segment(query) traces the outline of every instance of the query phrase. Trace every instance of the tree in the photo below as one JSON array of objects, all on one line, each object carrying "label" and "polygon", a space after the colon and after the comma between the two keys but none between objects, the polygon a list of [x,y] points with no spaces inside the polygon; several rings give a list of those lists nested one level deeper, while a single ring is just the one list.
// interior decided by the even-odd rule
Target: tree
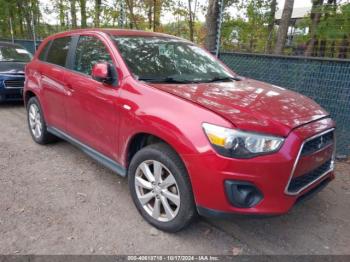
[{"label": "tree", "polygon": [[160,20],[162,4],[162,0],[153,0],[153,31],[156,32],[159,30],[160,24]]},{"label": "tree", "polygon": [[[337,5],[337,1],[335,0],[328,0],[327,3],[327,5],[325,9],[324,20],[323,22],[327,23],[330,17],[331,16],[336,13]],[[319,54],[320,57],[325,57],[327,44],[328,39],[323,37],[320,41]],[[335,44],[333,40],[333,43]],[[318,27],[319,29],[319,26]]]},{"label": "tree", "polygon": [[266,51],[270,54],[272,50],[273,34],[275,22],[275,17],[277,6],[277,0],[271,0],[270,7],[270,9],[268,21],[268,29],[267,27],[268,35],[268,40],[266,46]]},{"label": "tree", "polygon": [[72,26],[73,28],[77,28],[77,24],[76,9],[76,0],[70,0],[70,4],[71,20]]},{"label": "tree", "polygon": [[194,22],[192,8],[192,0],[188,0],[188,4],[189,20],[189,27],[190,39],[193,43],[194,39]]},{"label": "tree", "polygon": [[214,51],[216,46],[217,25],[217,21],[219,16],[220,9],[219,2],[218,0],[209,0],[207,11],[205,24],[207,32],[206,31],[205,43],[205,47],[210,51]]},{"label": "tree", "polygon": [[283,11],[278,30],[277,35],[276,46],[275,44],[274,54],[278,54],[278,55],[283,53],[283,51],[287,37],[290,21],[292,15],[294,3],[294,0],[285,0],[284,8]]},{"label": "tree", "polygon": [[312,6],[310,18],[311,18],[310,35],[310,39],[307,45],[307,47],[304,54],[305,56],[309,56],[313,55],[314,49],[315,46],[318,41],[317,36],[317,29],[318,25],[320,22],[322,14],[322,6],[324,2],[324,0],[312,0]]},{"label": "tree", "polygon": [[81,21],[81,26],[82,28],[86,28],[87,27],[87,23],[86,6],[86,0],[80,0],[80,5]]},{"label": "tree", "polygon": [[148,27],[149,30],[151,30],[153,26],[153,15],[152,17],[153,9],[153,0],[149,0],[145,1],[145,3],[147,11]]},{"label": "tree", "polygon": [[95,10],[94,23],[95,27],[100,27],[100,20],[101,10],[102,0],[95,0]]},{"label": "tree", "polygon": [[338,30],[340,36],[342,34],[342,38],[338,53],[338,58],[344,59],[348,58],[349,52],[350,38],[350,34],[349,30],[350,26],[350,3],[347,3],[341,7],[339,16],[338,14],[337,16],[337,20],[339,21],[342,26],[340,26]]},{"label": "tree", "polygon": [[59,0],[58,6],[59,10],[59,18],[61,27],[65,27],[65,5],[63,0]]},{"label": "tree", "polygon": [[137,30],[138,28],[138,24],[135,18],[134,9],[134,1],[132,0],[126,0],[128,6],[130,17],[130,28],[134,28],[134,26]]}]

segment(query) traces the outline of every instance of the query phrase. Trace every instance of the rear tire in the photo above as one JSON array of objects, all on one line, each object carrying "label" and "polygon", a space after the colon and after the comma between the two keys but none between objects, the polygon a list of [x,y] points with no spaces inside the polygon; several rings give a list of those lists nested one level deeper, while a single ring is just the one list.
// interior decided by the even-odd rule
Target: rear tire
[{"label": "rear tire", "polygon": [[138,151],[132,159],[128,171],[128,178],[129,188],[135,205],[140,213],[146,221],[155,227],[163,231],[170,232],[176,232],[182,229],[191,223],[197,214],[191,186],[187,171],[181,159],[174,150],[164,143],[159,143],[148,146]]},{"label": "rear tire", "polygon": [[57,141],[57,137],[56,137],[48,132],[46,124],[40,103],[36,97],[32,97],[28,100],[27,107],[27,118],[29,130],[32,137],[35,142],[42,145],[50,143]]}]

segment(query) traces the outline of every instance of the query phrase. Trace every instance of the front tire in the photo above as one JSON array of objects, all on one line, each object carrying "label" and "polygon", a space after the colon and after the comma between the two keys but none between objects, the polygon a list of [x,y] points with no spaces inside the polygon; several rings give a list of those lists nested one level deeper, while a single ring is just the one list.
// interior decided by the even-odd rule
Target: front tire
[{"label": "front tire", "polygon": [[32,137],[35,142],[42,145],[47,144],[53,142],[57,140],[57,138],[48,132],[47,129],[46,123],[44,118],[41,106],[37,98],[35,97],[31,97],[28,102],[27,105],[27,118],[29,130]]},{"label": "front tire", "polygon": [[189,225],[196,215],[196,211],[193,196],[191,185],[185,166],[177,154],[167,145],[163,143],[149,145],[137,152],[131,161],[128,172],[128,178],[129,188],[135,205],[140,213],[147,222],[159,229],[168,232],[176,232]]}]

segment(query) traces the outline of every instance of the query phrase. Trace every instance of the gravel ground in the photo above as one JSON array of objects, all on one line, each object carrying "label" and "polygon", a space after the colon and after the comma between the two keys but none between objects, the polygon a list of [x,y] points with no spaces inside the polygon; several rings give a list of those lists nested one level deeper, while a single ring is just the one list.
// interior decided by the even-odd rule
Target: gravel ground
[{"label": "gravel ground", "polygon": [[341,162],[337,166],[337,179],[312,199],[297,206],[288,214],[280,217],[258,219],[240,217],[228,220],[200,219],[186,230],[176,234],[168,234],[155,230],[142,219],[134,207],[128,192],[126,180],[104,168],[74,147],[63,141],[47,146],[39,146],[33,142],[27,129],[25,111],[21,103],[0,105],[0,254],[217,254],[350,254],[350,163]]}]

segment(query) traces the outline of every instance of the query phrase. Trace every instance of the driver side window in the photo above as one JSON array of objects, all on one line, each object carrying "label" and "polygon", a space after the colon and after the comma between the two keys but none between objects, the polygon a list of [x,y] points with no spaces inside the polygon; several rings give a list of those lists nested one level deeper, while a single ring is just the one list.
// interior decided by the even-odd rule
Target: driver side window
[{"label": "driver side window", "polygon": [[88,75],[91,75],[92,68],[96,63],[103,62],[113,63],[110,55],[104,44],[100,40],[95,37],[91,36],[80,36],[78,42],[76,50],[74,65],[74,70]]}]

